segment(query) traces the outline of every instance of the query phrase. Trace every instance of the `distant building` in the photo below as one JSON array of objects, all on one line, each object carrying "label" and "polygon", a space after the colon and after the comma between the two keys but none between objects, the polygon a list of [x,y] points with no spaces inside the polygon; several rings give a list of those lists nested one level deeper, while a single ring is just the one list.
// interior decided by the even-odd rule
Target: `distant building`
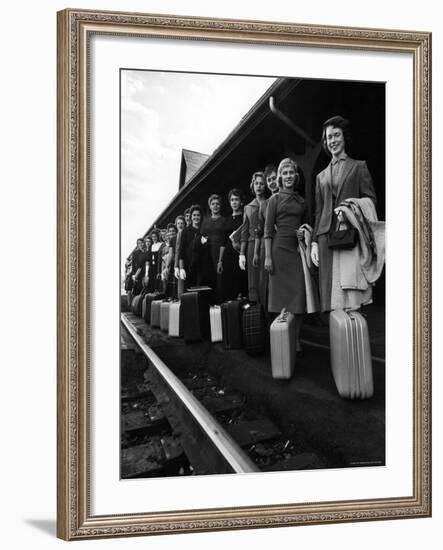
[{"label": "distant building", "polygon": [[183,188],[191,179],[209,157],[209,155],[185,149],[183,149],[180,169],[179,182],[179,190]]}]

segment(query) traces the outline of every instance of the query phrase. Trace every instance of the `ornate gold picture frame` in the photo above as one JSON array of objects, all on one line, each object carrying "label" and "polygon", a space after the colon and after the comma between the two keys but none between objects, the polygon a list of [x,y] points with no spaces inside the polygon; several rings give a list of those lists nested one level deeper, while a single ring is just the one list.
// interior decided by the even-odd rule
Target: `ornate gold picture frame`
[{"label": "ornate gold picture frame", "polygon": [[[69,9],[58,13],[58,344],[58,536],[65,540],[237,529],[423,517],[431,516],[431,152],[431,34],[423,32],[318,26],[287,23],[209,19],[197,17],[107,12]],[[326,51],[343,49],[357,53],[404,54],[412,57],[413,126],[412,165],[412,233],[404,236],[411,254],[413,292],[405,301],[411,306],[413,325],[410,337],[411,344],[412,454],[410,476],[412,492],[403,496],[298,502],[296,496],[289,502],[266,504],[266,496],[254,505],[173,510],[151,507],[151,511],[96,513],[92,511],[90,442],[93,436],[91,424],[91,325],[94,321],[90,309],[91,217],[95,212],[91,204],[91,130],[90,79],[94,76],[90,56],[91,39],[96,35],[141,40],[148,38],[152,40],[174,39],[196,41],[202,44],[249,44],[259,46],[313,48]]]}]

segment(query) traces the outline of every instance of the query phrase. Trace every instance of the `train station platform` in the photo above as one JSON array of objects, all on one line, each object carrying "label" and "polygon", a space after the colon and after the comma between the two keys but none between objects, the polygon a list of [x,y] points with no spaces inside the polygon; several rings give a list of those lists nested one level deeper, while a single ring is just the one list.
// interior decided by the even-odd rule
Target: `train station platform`
[{"label": "train station platform", "polygon": [[261,357],[250,356],[243,350],[225,350],[223,344],[206,342],[187,344],[180,338],[171,338],[165,333],[146,325],[142,319],[136,318],[138,330],[147,343],[172,371],[179,376],[192,367],[193,372],[203,371],[208,372],[228,388],[241,392],[256,408],[263,409],[290,441],[296,444],[302,456],[310,457],[302,468],[327,468],[381,466],[385,464],[385,375],[384,352],[384,317],[377,308],[370,306],[365,311],[370,329],[373,358],[374,396],[366,400],[347,400],[339,397],[330,369],[328,328],[321,319],[304,325],[302,336],[304,343],[304,354],[297,359],[294,375],[291,380],[276,380],[272,378],[269,352]]}]

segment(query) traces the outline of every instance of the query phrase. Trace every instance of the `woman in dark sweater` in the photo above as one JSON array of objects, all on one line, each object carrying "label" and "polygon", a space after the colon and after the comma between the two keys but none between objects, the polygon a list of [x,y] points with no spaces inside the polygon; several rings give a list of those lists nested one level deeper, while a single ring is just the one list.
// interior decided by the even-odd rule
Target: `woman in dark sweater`
[{"label": "woman in dark sweater", "polygon": [[242,225],[243,217],[243,213],[242,209],[243,203],[242,192],[238,189],[233,189],[229,191],[228,198],[232,211],[231,215],[226,217],[225,227],[226,239],[225,249],[223,259],[223,281],[222,285],[223,297],[223,301],[236,299],[240,294],[246,297],[248,292],[247,272],[240,269],[239,262],[240,243],[234,245],[229,237]]},{"label": "woman in dark sweater", "polygon": [[201,225],[202,261],[204,264],[205,277],[209,286],[214,289],[216,297],[217,303],[222,302],[222,285],[223,259],[226,241],[225,219],[221,214],[221,196],[214,194],[208,198],[208,203],[210,215],[205,217]]},{"label": "woman in dark sweater", "polygon": [[151,232],[151,237],[152,243],[150,253],[150,258],[149,279],[148,288],[149,292],[157,291],[161,289],[161,251],[164,245],[164,244],[160,239],[160,232],[156,229]]},{"label": "woman in dark sweater", "polygon": [[202,248],[200,227],[202,218],[202,213],[199,205],[194,205],[190,208],[191,218],[191,225],[186,227],[182,230],[179,248],[179,273],[180,279],[184,281],[186,289],[193,286],[197,286],[205,283],[202,265]]}]

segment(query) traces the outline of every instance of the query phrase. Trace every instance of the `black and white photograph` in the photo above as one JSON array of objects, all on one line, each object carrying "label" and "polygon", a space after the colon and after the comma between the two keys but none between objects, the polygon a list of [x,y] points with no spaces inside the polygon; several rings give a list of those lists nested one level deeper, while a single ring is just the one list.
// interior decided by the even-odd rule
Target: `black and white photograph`
[{"label": "black and white photograph", "polygon": [[124,479],[345,468],[385,466],[385,269],[385,239],[386,87],[384,82],[162,71],[120,69],[120,477]]}]

